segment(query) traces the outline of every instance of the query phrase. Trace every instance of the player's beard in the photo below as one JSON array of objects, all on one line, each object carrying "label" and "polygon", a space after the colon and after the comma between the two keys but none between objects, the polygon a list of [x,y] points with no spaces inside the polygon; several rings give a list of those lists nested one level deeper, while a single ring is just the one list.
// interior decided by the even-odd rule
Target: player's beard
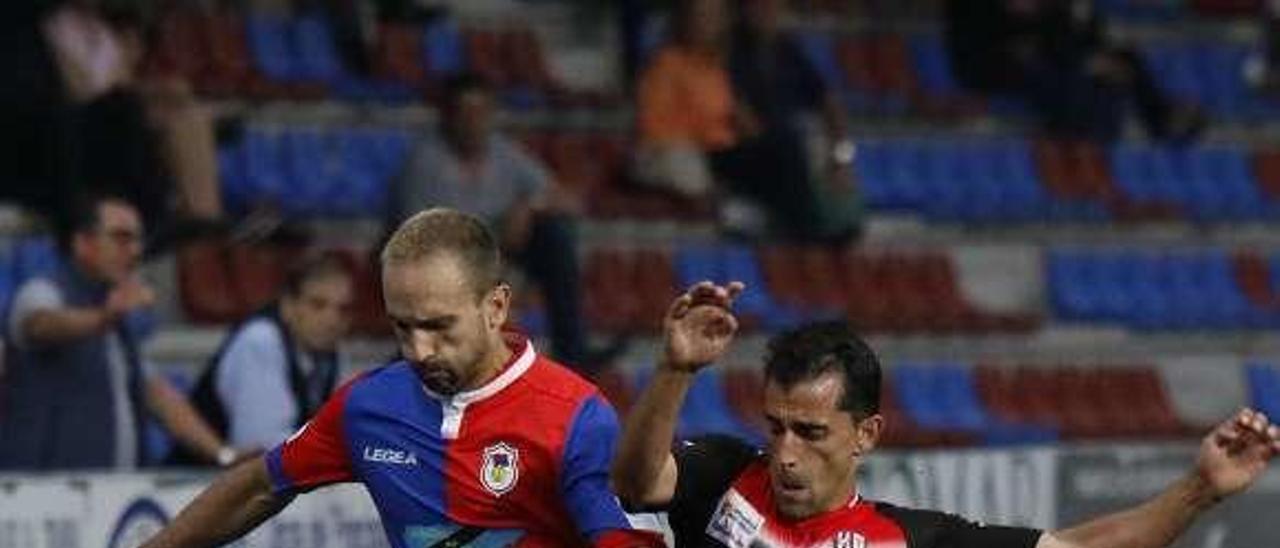
[{"label": "player's beard", "polygon": [[464,352],[455,360],[436,358],[416,363],[415,367],[419,377],[426,387],[434,393],[444,396],[452,396],[464,390],[473,388],[472,384],[481,367],[484,360],[488,354],[481,343],[481,347],[469,352]]},{"label": "player's beard", "polygon": [[454,368],[444,360],[428,360],[428,361],[416,363],[416,369],[419,377],[426,387],[434,393],[450,397],[460,391],[461,383],[460,377]]}]

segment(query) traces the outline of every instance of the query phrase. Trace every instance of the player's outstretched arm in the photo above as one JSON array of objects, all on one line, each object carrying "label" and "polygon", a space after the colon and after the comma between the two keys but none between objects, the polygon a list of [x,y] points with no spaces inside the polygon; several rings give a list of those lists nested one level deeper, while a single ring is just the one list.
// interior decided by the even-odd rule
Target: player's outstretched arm
[{"label": "player's outstretched arm", "polygon": [[733,300],[745,287],[737,281],[721,287],[710,282],[702,282],[692,287],[673,302],[664,320],[664,349],[650,384],[631,409],[625,424],[618,452],[614,459],[611,472],[611,486],[621,499],[632,508],[662,505],[670,501],[675,491],[677,475],[676,464],[670,451],[680,407],[693,381],[694,374],[721,356],[736,332],[739,323],[730,311]]},{"label": "player's outstretched arm", "polygon": [[1166,546],[1173,542],[1201,513],[1223,499],[1246,489],[1264,472],[1270,459],[1280,453],[1280,428],[1271,425],[1264,414],[1246,408],[1213,430],[1202,442],[1195,468],[1183,478],[1146,503],[1124,511],[1100,517],[1077,526],[1044,535],[1036,548],[1141,548]]},{"label": "player's outstretched arm", "polygon": [[243,535],[284,508],[290,500],[273,495],[265,458],[256,458],[243,463],[223,474],[181,511],[172,523],[145,544],[141,548],[193,548],[219,546]]}]

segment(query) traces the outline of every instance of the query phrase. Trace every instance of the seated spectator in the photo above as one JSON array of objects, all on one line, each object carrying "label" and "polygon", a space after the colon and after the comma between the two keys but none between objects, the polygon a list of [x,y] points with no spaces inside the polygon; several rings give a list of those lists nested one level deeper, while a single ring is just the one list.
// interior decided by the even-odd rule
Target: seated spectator
[{"label": "seated spectator", "polygon": [[711,170],[705,154],[729,149],[737,144],[741,133],[753,131],[757,122],[738,107],[723,59],[727,26],[727,8],[723,0],[681,0],[673,14],[670,42],[657,51],[641,75],[637,95],[636,125],[638,141],[634,174],[641,183],[670,189],[692,197],[700,197],[711,192],[713,180]]},{"label": "seated spectator", "polygon": [[[852,160],[852,145],[843,138],[843,115],[835,101],[828,99],[822,83],[792,42],[777,30],[778,5],[768,1],[745,2],[742,21],[729,40],[729,12],[723,0],[687,0],[680,3],[673,19],[673,40],[659,51],[641,77],[637,109],[638,145],[635,176],[641,183],[670,188],[694,198],[712,193],[714,180],[723,183],[729,192],[752,200],[764,208],[782,234],[803,240],[844,239],[856,230],[856,213],[848,208],[828,208],[829,204],[847,202],[851,190],[840,181],[848,181],[847,162]],[[828,135],[844,153],[825,175],[834,175],[835,188],[824,188],[811,170],[804,134],[798,122],[801,114],[814,109],[827,109]]]},{"label": "seated spectator", "polygon": [[105,468],[131,470],[145,463],[141,435],[144,413],[150,411],[177,440],[204,461],[229,466],[239,455],[222,441],[176,389],[146,365],[140,353],[139,334],[128,318],[154,301],[154,292],[134,275],[141,253],[143,226],[136,208],[119,197],[87,196],[74,200],[70,218],[79,220],[58,238],[66,257],[57,272],[28,280],[16,292],[7,318],[5,395],[0,417],[0,469],[44,470]]},{"label": "seated spectator", "polygon": [[1267,1],[1258,6],[1259,14],[1259,30],[1261,37],[1259,50],[1248,58],[1244,67],[1244,78],[1248,84],[1262,92],[1273,95],[1280,91],[1280,1]]},{"label": "seated spectator", "polygon": [[[142,60],[147,47],[142,16],[132,10],[100,8],[89,3],[67,0],[51,2],[46,9],[27,13],[19,24],[14,42],[21,42],[22,63],[38,74],[23,80],[3,118],[8,122],[0,132],[0,145],[18,155],[0,176],[14,177],[19,184],[0,185],[0,199],[13,200],[48,217],[57,228],[77,222],[66,217],[67,202],[84,191],[113,193],[131,200],[164,244],[193,230],[218,228],[222,210],[217,174],[212,116],[195,99],[186,83],[175,78],[141,74]],[[40,72],[53,75],[36,85],[26,85],[26,79],[39,80]]]},{"label": "seated spectator", "polygon": [[1005,93],[1024,98],[1036,112],[1046,130],[1054,135],[1111,140],[1119,137],[1124,125],[1125,104],[1132,102],[1149,136],[1158,139],[1182,140],[1195,137],[1206,125],[1202,112],[1192,105],[1178,104],[1159,88],[1142,58],[1132,50],[1116,46],[1105,37],[1104,22],[1088,0],[949,0],[946,5],[946,34],[952,66],[961,85],[982,93]]},{"label": "seated spectator", "polygon": [[[192,396],[194,404],[210,425],[236,447],[266,449],[281,443],[306,422],[333,391],[340,368],[337,346],[348,332],[354,290],[351,274],[338,257],[323,254],[303,260],[289,274],[280,298],[233,329],[198,380]],[[180,462],[190,462],[189,455],[176,457]]]},{"label": "seated spectator", "polygon": [[[732,35],[728,64],[733,89],[743,111],[756,120],[757,131],[744,137],[736,147],[722,153],[717,161],[734,190],[771,206],[780,223],[794,236],[810,240],[843,240],[857,233],[861,212],[851,181],[850,167],[854,157],[854,145],[847,135],[846,115],[840,99],[827,87],[791,35],[782,32],[779,26],[783,8],[781,0],[743,0]],[[811,166],[804,122],[806,115],[822,114],[826,152],[819,166]]]},{"label": "seated spectator", "polygon": [[503,248],[542,289],[547,302],[553,348],[558,359],[576,366],[592,368],[601,365],[620,349],[620,345],[588,356],[581,310],[580,278],[574,220],[581,210],[580,200],[553,180],[546,170],[512,141],[492,129],[495,96],[488,84],[475,75],[459,75],[445,85],[439,130],[423,136],[415,145],[403,174],[394,184],[389,223],[392,227],[415,212],[432,207],[448,207],[479,216],[491,224]]}]

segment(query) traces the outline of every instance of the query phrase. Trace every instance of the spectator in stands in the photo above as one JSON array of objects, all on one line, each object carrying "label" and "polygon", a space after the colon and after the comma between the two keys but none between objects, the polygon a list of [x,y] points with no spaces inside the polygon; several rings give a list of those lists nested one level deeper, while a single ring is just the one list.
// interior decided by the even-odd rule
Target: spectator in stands
[{"label": "spectator in stands", "polygon": [[1259,12],[1261,38],[1260,51],[1250,56],[1244,67],[1244,77],[1247,83],[1263,92],[1274,94],[1280,90],[1280,1],[1270,0],[1258,6]]},{"label": "spectator in stands", "polygon": [[177,440],[207,461],[226,465],[237,459],[237,452],[225,445],[178,391],[145,364],[140,352],[138,332],[129,317],[154,301],[154,292],[134,275],[141,253],[143,226],[136,208],[119,197],[87,196],[74,200],[73,218],[79,221],[59,237],[66,259],[57,272],[25,281],[16,294],[8,312],[4,409],[0,415],[0,469],[73,469],[100,468],[133,469],[144,462],[142,429],[144,412],[149,410]]},{"label": "spectator in stands", "polygon": [[[742,109],[757,121],[758,131],[744,137],[737,146],[723,153],[717,164],[725,165],[723,176],[731,181],[733,189],[774,207],[783,224],[799,236],[811,239],[843,239],[856,232],[860,214],[851,183],[850,169],[855,149],[847,134],[846,115],[840,100],[818,75],[791,36],[782,32],[779,27],[783,9],[782,0],[744,0],[732,37],[727,64],[733,89]],[[820,173],[813,173],[806,141],[805,115],[821,111],[827,149]]]},{"label": "spectator in stands", "polygon": [[[800,111],[823,105],[834,108],[834,101],[825,101],[824,87],[788,39],[778,32],[776,21],[779,9],[773,1],[746,2],[742,22],[730,40],[729,11],[723,0],[686,0],[679,3],[673,19],[672,41],[659,50],[641,77],[637,101],[638,149],[634,176],[642,183],[669,188],[694,198],[713,193],[713,181],[723,182],[729,191],[760,203],[786,235],[804,239],[844,238],[850,231],[846,222],[826,223],[822,192],[809,168],[809,156],[797,121]],[[838,142],[843,139],[842,115],[832,109],[828,127]],[[852,159],[851,143],[840,142],[840,160],[846,164]]]},{"label": "spectator in stands", "polygon": [[[354,290],[351,273],[341,259],[331,254],[320,254],[303,260],[290,271],[279,299],[243,322],[230,333],[197,382],[193,395],[193,403],[208,423],[235,447],[265,449],[279,444],[305,423],[331,394],[340,369],[337,346],[349,329]],[[179,460],[190,463],[190,455],[182,455]]]},{"label": "spectator in stands", "polygon": [[955,74],[962,86],[984,93],[1006,93],[1025,99],[1037,113],[1048,132],[1064,136],[1110,140],[1118,137],[1123,128],[1125,104],[1133,102],[1149,136],[1159,139],[1183,140],[1195,137],[1206,125],[1202,112],[1195,106],[1177,103],[1158,86],[1142,58],[1132,50],[1117,46],[1106,38],[1103,21],[1088,0],[948,0],[946,7],[946,37]]},{"label": "spectator in stands", "polygon": [[641,75],[637,95],[637,127],[638,141],[633,175],[643,184],[666,188],[694,198],[703,197],[712,191],[712,175],[707,154],[729,149],[738,143],[740,134],[754,132],[759,122],[738,107],[724,63],[728,17],[724,0],[681,0],[674,11],[671,23],[671,40],[655,53]]},{"label": "spectator in stands", "polygon": [[14,164],[4,167],[18,184],[0,185],[0,199],[12,199],[48,217],[58,227],[78,222],[65,216],[68,201],[79,192],[89,189],[122,195],[137,205],[146,223],[166,239],[191,229],[214,228],[222,214],[211,117],[180,79],[141,74],[141,66],[147,49],[141,14],[117,6],[110,11],[81,0],[50,2],[47,10],[29,10],[16,33],[21,42],[22,62],[31,72],[51,74],[34,87],[25,81],[42,79],[24,74],[15,103],[19,106],[0,133],[5,138],[4,149],[21,151]]},{"label": "spectator in stands", "polygon": [[523,152],[521,148],[492,128],[496,97],[488,84],[477,75],[462,74],[446,82],[439,131],[425,136],[415,145],[402,176],[395,182],[389,225],[393,227],[413,213],[429,207],[449,207],[479,216],[489,222],[501,239],[502,249],[522,265],[526,273],[541,286],[547,301],[551,335],[557,358],[567,363],[589,368],[601,365],[620,349],[620,344],[600,352],[587,352],[581,308],[580,280],[574,219],[582,211],[579,198],[555,182],[542,165]]}]

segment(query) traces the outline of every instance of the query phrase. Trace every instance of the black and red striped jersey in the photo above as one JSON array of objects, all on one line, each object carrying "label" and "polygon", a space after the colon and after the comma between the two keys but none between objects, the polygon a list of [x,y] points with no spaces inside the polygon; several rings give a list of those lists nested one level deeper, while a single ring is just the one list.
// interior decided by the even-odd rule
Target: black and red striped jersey
[{"label": "black and red striped jersey", "polygon": [[683,442],[674,452],[678,467],[677,487],[672,501],[665,507],[679,548],[1034,548],[1041,534],[1039,530],[1011,527],[986,526],[946,513],[905,508],[856,496],[843,507],[799,521],[788,520],[775,513],[765,455],[741,441],[731,438],[716,436]]}]

